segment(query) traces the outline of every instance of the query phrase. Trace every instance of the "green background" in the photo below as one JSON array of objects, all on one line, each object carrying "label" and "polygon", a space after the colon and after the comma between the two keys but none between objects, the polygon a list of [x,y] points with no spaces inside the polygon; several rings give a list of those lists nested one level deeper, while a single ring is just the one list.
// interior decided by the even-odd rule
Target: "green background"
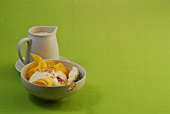
[{"label": "green background", "polygon": [[[170,2],[167,0],[1,0],[0,5],[0,91],[0,113],[4,114],[8,113],[12,114],[16,113],[47,114],[69,114],[101,114],[105,113],[112,114],[170,114]],[[59,28],[57,34],[57,38],[59,45],[60,55],[65,57],[72,61],[80,64],[87,70],[87,78],[86,83],[82,90],[72,96],[68,100],[58,103],[47,103],[40,100],[31,95],[22,87],[19,73],[15,68],[15,62],[19,59],[17,53],[17,44],[20,39],[27,36],[29,28],[37,25],[57,25]]]}]

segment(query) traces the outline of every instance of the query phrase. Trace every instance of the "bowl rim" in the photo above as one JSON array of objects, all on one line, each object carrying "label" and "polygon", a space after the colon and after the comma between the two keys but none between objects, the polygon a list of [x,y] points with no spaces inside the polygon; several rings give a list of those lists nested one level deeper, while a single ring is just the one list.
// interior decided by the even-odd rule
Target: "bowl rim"
[{"label": "bowl rim", "polygon": [[[46,86],[35,84],[30,82],[25,78],[24,78],[22,74],[24,69],[29,66],[32,62],[28,64],[23,67],[20,73],[22,79],[26,81],[26,82],[35,86],[47,88],[59,88],[64,87],[68,87],[71,85],[67,85],[55,86]],[[82,68],[84,72],[84,76],[79,80],[75,82],[75,84],[80,82],[81,81],[86,78],[86,71],[84,67],[83,67],[79,64],[74,62],[63,60],[49,59],[43,59],[45,60],[49,60],[58,61],[62,61],[68,63],[74,64]]]}]

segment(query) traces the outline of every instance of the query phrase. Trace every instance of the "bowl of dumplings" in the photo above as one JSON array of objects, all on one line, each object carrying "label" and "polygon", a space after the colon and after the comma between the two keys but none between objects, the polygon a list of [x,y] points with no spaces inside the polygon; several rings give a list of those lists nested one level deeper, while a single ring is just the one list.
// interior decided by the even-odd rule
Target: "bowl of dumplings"
[{"label": "bowl of dumplings", "polygon": [[43,59],[39,56],[31,53],[32,58],[33,56],[34,61],[30,63],[23,67],[23,68],[21,71],[21,82],[25,89],[33,95],[45,101],[52,102],[57,102],[63,100],[72,95],[80,90],[81,90],[85,83],[86,79],[86,72],[84,68],[80,65],[76,63],[68,61],[62,60],[53,60],[47,59],[49,60]]}]

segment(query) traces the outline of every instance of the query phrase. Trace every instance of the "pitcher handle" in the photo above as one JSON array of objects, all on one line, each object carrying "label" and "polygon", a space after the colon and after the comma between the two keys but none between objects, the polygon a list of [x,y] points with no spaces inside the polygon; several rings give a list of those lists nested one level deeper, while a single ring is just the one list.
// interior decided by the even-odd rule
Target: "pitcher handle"
[{"label": "pitcher handle", "polygon": [[24,64],[26,65],[28,63],[23,59],[22,52],[22,46],[24,42],[27,42],[28,48],[30,47],[32,39],[27,37],[26,38],[22,38],[18,43],[18,49],[17,47],[18,55],[20,59],[23,63]]}]

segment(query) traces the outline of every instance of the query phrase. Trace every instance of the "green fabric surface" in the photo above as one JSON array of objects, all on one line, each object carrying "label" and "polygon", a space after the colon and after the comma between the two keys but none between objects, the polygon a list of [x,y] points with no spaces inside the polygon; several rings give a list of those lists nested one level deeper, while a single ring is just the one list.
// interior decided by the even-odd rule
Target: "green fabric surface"
[{"label": "green fabric surface", "polygon": [[[21,113],[26,114],[94,114],[102,114],[106,113],[111,114],[170,114],[170,28],[170,1],[166,0],[1,0],[0,5],[0,77],[0,114],[17,114]],[[15,63],[19,58],[17,54],[17,44],[20,39],[27,36],[29,28],[37,25],[55,25],[59,27],[57,34],[57,38],[59,45],[60,55],[67,58],[72,61],[80,64],[87,70],[87,79],[85,85],[82,90],[72,96],[67,100],[57,103],[47,103],[40,100],[29,94],[22,86],[19,73],[15,68]]]}]

